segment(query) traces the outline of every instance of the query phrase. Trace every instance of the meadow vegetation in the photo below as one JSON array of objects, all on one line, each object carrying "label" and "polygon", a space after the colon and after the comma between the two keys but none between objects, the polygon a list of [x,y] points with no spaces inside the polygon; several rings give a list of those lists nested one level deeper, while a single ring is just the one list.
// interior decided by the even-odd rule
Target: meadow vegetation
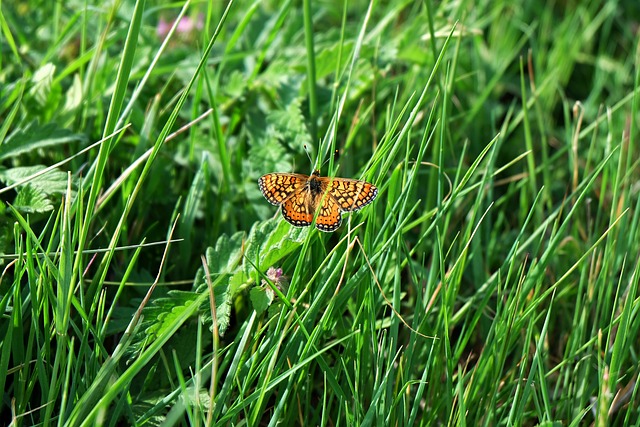
[{"label": "meadow vegetation", "polygon": [[[506,1],[219,1],[0,1],[0,425],[143,425],[629,425],[638,422],[640,227],[639,66],[640,3],[629,0]],[[335,233],[292,227],[260,193],[257,178],[269,172],[309,173],[318,167],[322,175],[362,179],[379,187],[377,199],[360,211],[347,214]]]}]

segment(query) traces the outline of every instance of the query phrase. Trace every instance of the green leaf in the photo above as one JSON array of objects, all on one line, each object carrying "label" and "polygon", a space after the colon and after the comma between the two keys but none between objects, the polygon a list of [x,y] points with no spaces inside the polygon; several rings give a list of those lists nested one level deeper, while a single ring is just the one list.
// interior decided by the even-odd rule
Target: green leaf
[{"label": "green leaf", "polygon": [[[231,307],[231,295],[229,291],[229,274],[218,275],[217,280],[213,281],[213,289],[215,305],[215,311],[218,333],[222,336],[226,331],[230,323]],[[199,307],[203,322],[210,325],[210,330],[213,326],[212,315],[208,298],[205,303]],[[202,269],[199,269],[195,285],[206,284],[204,275],[201,275]]]},{"label": "green leaf", "polygon": [[260,287],[255,286],[250,291],[250,297],[252,305],[256,312],[260,314],[267,310],[273,301],[274,297],[274,292],[270,289],[265,289]]},{"label": "green leaf", "polygon": [[30,214],[35,213],[45,213],[53,210],[54,205],[44,192],[40,189],[30,185],[27,185],[19,191],[17,196],[12,205],[20,212]]},{"label": "green leaf", "polygon": [[31,81],[32,86],[29,90],[29,93],[32,97],[34,101],[43,107],[48,103],[51,94],[56,67],[50,63],[46,63],[33,74]]},{"label": "green leaf", "polygon": [[67,144],[73,142],[85,142],[87,138],[83,135],[74,133],[67,129],[60,128],[54,123],[50,123],[40,126],[35,119],[23,128],[17,128],[6,140],[4,144],[0,145],[0,161],[11,157],[15,157],[28,152],[38,149],[54,146],[58,147],[62,144]]},{"label": "green leaf", "polygon": [[[41,192],[46,195],[59,194],[65,194],[67,190],[67,173],[59,170],[54,169],[31,179],[25,184]],[[20,182],[36,174],[46,168],[44,165],[36,165],[27,167],[17,167],[0,171],[0,180],[10,185]],[[72,184],[72,189],[76,186]]]},{"label": "green leaf", "polygon": [[162,334],[166,328],[170,328],[176,318],[179,318],[183,311],[195,301],[198,299],[198,294],[190,291],[183,291],[173,290],[168,292],[167,297],[158,298],[154,300],[142,310],[145,321],[142,325],[147,326],[146,331],[147,336],[153,337]]},{"label": "green leaf", "polygon": [[224,92],[228,96],[233,99],[237,99],[241,97],[246,90],[247,86],[246,76],[241,72],[236,70],[231,73],[228,79],[225,84],[222,88]]},{"label": "green leaf", "polygon": [[[259,224],[252,229],[247,241],[245,253],[247,258],[253,262],[260,270],[265,271],[270,267],[276,267],[281,263],[282,259],[298,249],[303,243],[307,235],[311,229],[294,227],[278,217]],[[245,274],[249,275],[254,267],[249,263],[245,263]]]},{"label": "green leaf", "polygon": [[286,149],[278,140],[275,136],[266,136],[259,138],[255,138],[256,144],[252,144],[251,150],[247,162],[247,167],[250,165],[260,165],[261,169],[251,184],[257,188],[257,177],[267,173],[279,171],[289,171],[293,162],[291,154],[287,153]]},{"label": "green leaf", "polygon": [[[345,52],[352,52],[354,44],[352,40],[347,42],[335,43],[329,46],[319,49],[316,62],[317,66],[316,71],[316,75],[318,79],[322,79],[334,73],[337,67],[337,61],[340,59],[345,62]],[[343,58],[340,58],[340,54],[342,51]]]},{"label": "green leaf", "polygon": [[[222,336],[230,324],[231,304],[230,302],[235,294],[230,285],[233,271],[238,270],[242,256],[244,233],[239,232],[230,237],[223,235],[217,240],[215,248],[208,248],[205,257],[210,278],[206,278],[203,267],[199,269],[196,275],[193,286],[197,294],[204,292],[208,292],[208,279],[212,283],[215,301],[216,319],[219,332]],[[207,306],[201,308],[201,314],[204,322],[212,322],[211,309]]]},{"label": "green leaf", "polygon": [[63,109],[66,112],[73,112],[82,105],[83,97],[83,92],[82,83],[78,74],[74,74],[71,86],[68,89],[66,93],[64,106]]},{"label": "green leaf", "polygon": [[208,248],[206,252],[206,260],[209,271],[212,275],[217,274],[230,273],[237,268],[241,259],[243,243],[245,236],[245,232],[238,232],[230,237],[223,235],[217,240],[215,248]]},{"label": "green leaf", "polygon": [[267,121],[274,130],[276,134],[280,136],[287,144],[295,149],[301,149],[306,144],[310,144],[311,140],[306,124],[306,119],[302,113],[301,108],[301,98],[296,97],[283,109],[272,111],[267,117]]}]

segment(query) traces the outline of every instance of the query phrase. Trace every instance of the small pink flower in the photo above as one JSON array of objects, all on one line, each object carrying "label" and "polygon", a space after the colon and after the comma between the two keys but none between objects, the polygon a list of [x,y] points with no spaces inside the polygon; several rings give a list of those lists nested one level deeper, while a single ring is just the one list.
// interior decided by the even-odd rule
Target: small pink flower
[{"label": "small pink flower", "polygon": [[166,21],[161,17],[158,23],[156,31],[158,38],[162,39],[163,40],[167,35],[170,29],[172,24],[171,23]]},{"label": "small pink flower", "polygon": [[271,267],[267,270],[266,274],[269,279],[274,282],[276,282],[280,280],[278,279],[282,276],[283,272],[281,268],[275,268]]},{"label": "small pink flower", "polygon": [[179,33],[188,34],[202,29],[204,24],[203,15],[199,13],[195,21],[190,17],[186,16],[182,18],[178,24],[176,31]]},{"label": "small pink flower", "polygon": [[[287,277],[283,275],[283,269],[279,268],[270,267],[266,273],[267,278],[272,282],[273,282],[278,289],[284,292],[288,284]],[[262,282],[262,286],[267,290],[272,292],[267,282],[263,278]]]},{"label": "small pink flower", "polygon": [[[183,16],[178,23],[176,28],[176,32],[179,36],[187,38],[204,27],[204,18],[202,14],[198,14],[196,20],[188,16]],[[156,30],[158,38],[164,40],[168,34],[171,28],[174,24],[176,20],[167,21],[162,17],[160,17]]]}]

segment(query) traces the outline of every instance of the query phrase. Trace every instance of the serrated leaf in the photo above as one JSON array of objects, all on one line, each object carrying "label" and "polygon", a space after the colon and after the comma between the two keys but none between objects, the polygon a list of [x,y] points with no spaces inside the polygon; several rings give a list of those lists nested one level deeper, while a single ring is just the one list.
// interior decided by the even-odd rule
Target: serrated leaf
[{"label": "serrated leaf", "polygon": [[302,74],[287,74],[280,78],[280,82],[276,89],[277,95],[283,105],[289,105],[294,102],[302,103],[301,88],[303,87],[304,77]]},{"label": "serrated leaf", "polygon": [[[167,330],[171,330],[175,322],[179,321],[185,312],[193,310],[192,304],[201,299],[201,292],[171,290],[166,296],[154,300],[143,309],[145,332],[148,337],[152,338],[156,336],[161,335]],[[224,279],[213,284],[218,329],[220,334],[223,335],[229,325],[230,313],[230,301],[227,290],[228,286]],[[204,322],[211,323],[211,313],[208,299],[205,299],[195,312],[200,314]]]},{"label": "serrated leaf", "polygon": [[33,121],[23,128],[18,128],[6,139],[4,144],[0,145],[0,161],[10,157],[14,157],[33,150],[53,146],[59,147],[59,145],[74,142],[83,142],[87,139],[84,135],[76,134],[67,129],[60,128],[54,123],[50,123],[40,126],[37,121]]},{"label": "serrated leaf", "polygon": [[26,185],[20,189],[13,203],[14,208],[20,212],[29,214],[51,212],[54,208],[53,204],[51,201],[43,191],[30,185]]},{"label": "serrated leaf", "polygon": [[[154,340],[158,337],[167,333],[171,333],[189,316],[202,312],[203,307],[207,299],[203,299],[200,293],[194,292],[173,290],[168,292],[166,296],[152,300],[143,308],[142,315],[142,326],[137,337],[127,349],[127,358],[135,357],[146,343]],[[198,307],[194,306],[198,303]]]},{"label": "serrated leaf", "polygon": [[293,227],[279,218],[255,224],[245,242],[245,248],[244,252],[245,258],[242,268],[237,270],[229,280],[230,295],[234,296],[242,286],[248,284],[256,267],[265,272],[268,268],[279,264],[284,257],[292,253],[301,246],[310,229]]},{"label": "serrated leaf", "polygon": [[[31,179],[23,185],[28,185],[38,190],[47,195],[58,194],[65,194],[67,190],[67,173],[59,170],[54,169]],[[42,165],[25,167],[18,167],[0,171],[0,181],[4,182],[8,185],[23,181],[46,168]]]},{"label": "serrated leaf", "polygon": [[[244,236],[244,232],[239,232],[230,237],[224,235],[220,237],[216,243],[215,248],[208,248],[205,257],[210,278],[205,277],[204,269],[200,268],[196,274],[193,286],[197,293],[208,292],[208,285],[207,281],[211,280],[213,287],[217,324],[219,333],[223,335],[230,323],[231,305],[230,301],[235,294],[231,289],[230,284],[233,272],[239,270],[242,255]],[[206,310],[202,309],[203,321],[208,322],[212,322],[210,309]]]},{"label": "serrated leaf", "polygon": [[[259,224],[252,229],[247,239],[245,254],[248,259],[252,260],[258,268],[264,271],[269,267],[275,266],[280,263],[282,259],[298,249],[303,243],[311,228],[303,228],[293,227],[285,221],[278,217]],[[245,274],[249,275],[254,267],[249,263],[245,263]]]},{"label": "serrated leaf", "polygon": [[167,296],[153,300],[143,309],[144,323],[147,335],[157,335],[161,334],[164,327],[169,325],[171,321],[178,317],[186,308],[197,300],[198,293],[192,292],[174,290],[168,292]]},{"label": "serrated leaf", "polygon": [[[230,323],[231,307],[231,294],[229,291],[229,274],[218,274],[215,280],[211,277],[213,288],[215,308],[216,320],[218,332],[221,336],[225,333]],[[210,330],[213,326],[211,310],[209,304],[209,299],[200,309],[203,322],[210,324]],[[208,287],[204,273],[202,268],[198,270],[194,287],[204,289],[208,292]]]},{"label": "serrated leaf", "polygon": [[241,97],[245,90],[247,86],[247,79],[245,75],[238,70],[232,72],[228,79],[222,88],[225,94],[234,99]]},{"label": "serrated leaf", "polygon": [[311,140],[306,125],[306,119],[302,113],[301,108],[301,99],[298,97],[291,100],[284,110],[275,110],[268,114],[267,121],[289,146],[299,148],[306,144],[310,144]]},{"label": "serrated leaf", "polygon": [[[219,238],[214,248],[208,248],[205,257],[210,277],[205,277],[204,268],[199,269],[194,280],[194,292],[186,292],[170,291],[168,297],[155,300],[143,312],[146,320],[154,320],[147,330],[147,335],[157,335],[185,310],[190,304],[204,292],[208,292],[207,279],[211,280],[213,287],[218,331],[222,336],[230,324],[231,301],[242,285],[247,283],[249,277],[248,273],[254,270],[250,263],[245,263],[245,268],[240,267],[245,251],[250,251],[257,260],[261,255],[265,258],[262,264],[275,262],[293,251],[301,245],[308,231],[291,227],[282,221],[268,221],[253,227],[247,240],[241,231],[229,237],[224,235]],[[204,322],[212,324],[211,312],[207,304],[198,308]],[[268,307],[268,303],[253,292],[255,300],[256,307]]]},{"label": "serrated leaf", "polygon": [[242,256],[242,251],[243,241],[245,236],[244,232],[238,232],[230,237],[223,235],[217,240],[215,248],[208,248],[206,252],[206,259],[207,265],[211,274],[230,273],[238,266]]},{"label": "serrated leaf", "polygon": [[[248,161],[249,165],[259,165],[261,168],[259,176],[269,172],[282,171],[288,171],[292,163],[292,156],[286,150],[282,144],[274,137],[266,137],[264,138],[257,138],[255,144],[252,144],[251,150],[249,154]],[[252,184],[257,187],[257,183],[252,180]]]}]

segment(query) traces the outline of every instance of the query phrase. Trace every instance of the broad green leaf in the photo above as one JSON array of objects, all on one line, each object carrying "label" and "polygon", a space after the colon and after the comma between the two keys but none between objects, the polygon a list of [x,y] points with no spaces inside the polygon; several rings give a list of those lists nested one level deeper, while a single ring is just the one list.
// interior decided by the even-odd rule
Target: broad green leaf
[{"label": "broad green leaf", "polygon": [[[67,190],[67,173],[57,170],[52,170],[31,179],[24,185],[28,185],[47,195],[58,194],[65,194]],[[0,180],[6,184],[11,185],[24,180],[36,174],[47,167],[41,165],[25,167],[17,167],[0,171]]]},{"label": "broad green leaf", "polygon": [[60,128],[54,123],[50,123],[43,125],[34,120],[24,127],[18,128],[5,140],[4,144],[0,145],[0,161],[11,157],[15,157],[32,151],[38,149],[66,144],[73,142],[82,142],[86,141],[86,137],[80,134],[76,134],[69,130]]},{"label": "broad green leaf", "polygon": [[262,288],[256,286],[251,289],[250,293],[250,297],[252,305],[256,312],[260,314],[267,310],[274,298],[274,293],[269,289]]},{"label": "broad green leaf", "polygon": [[22,213],[30,214],[37,213],[43,213],[51,211],[54,209],[54,205],[44,192],[40,189],[30,185],[26,185],[19,191],[17,196],[13,203],[13,206]]}]

